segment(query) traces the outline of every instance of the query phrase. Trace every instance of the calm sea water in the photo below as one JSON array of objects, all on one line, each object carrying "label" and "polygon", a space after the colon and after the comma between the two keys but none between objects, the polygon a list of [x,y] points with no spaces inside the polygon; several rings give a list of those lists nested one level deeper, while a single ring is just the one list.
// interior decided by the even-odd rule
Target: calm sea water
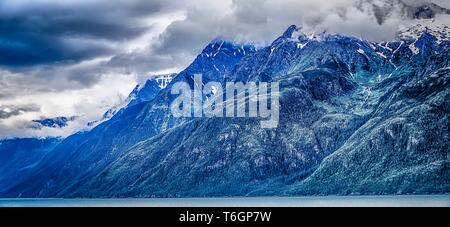
[{"label": "calm sea water", "polygon": [[404,195],[400,196],[324,196],[302,197],[243,197],[221,198],[160,198],[138,199],[0,199],[0,207],[263,207],[267,206],[272,207],[343,207],[349,206],[364,207],[368,206],[383,207],[407,207],[411,206],[416,207],[450,207],[450,195]]}]

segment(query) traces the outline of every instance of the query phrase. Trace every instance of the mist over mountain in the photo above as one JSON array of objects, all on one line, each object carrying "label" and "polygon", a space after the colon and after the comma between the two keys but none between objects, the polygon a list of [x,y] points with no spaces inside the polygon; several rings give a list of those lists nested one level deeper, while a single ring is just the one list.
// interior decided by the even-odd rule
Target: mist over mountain
[{"label": "mist over mountain", "polygon": [[450,14],[450,10],[431,2],[416,2],[410,1],[406,2],[401,0],[361,0],[356,3],[356,7],[360,10],[370,14],[374,15],[378,23],[381,24],[390,17],[394,16],[398,16],[402,17],[406,19],[431,19],[443,14],[446,15]]}]

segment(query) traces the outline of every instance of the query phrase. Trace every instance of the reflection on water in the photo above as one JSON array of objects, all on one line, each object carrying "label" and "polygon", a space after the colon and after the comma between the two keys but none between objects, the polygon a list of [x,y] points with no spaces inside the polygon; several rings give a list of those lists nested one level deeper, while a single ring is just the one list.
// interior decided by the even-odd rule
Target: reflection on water
[{"label": "reflection on water", "polygon": [[403,195],[401,196],[328,196],[294,197],[243,197],[221,198],[152,198],[144,199],[140,198],[132,199],[0,199],[0,207],[89,207],[93,206],[98,207],[192,207],[289,207],[320,207],[324,206],[333,207],[358,206],[394,207],[411,206],[415,207],[428,206],[433,207],[437,206],[442,207],[450,207],[450,195]]}]

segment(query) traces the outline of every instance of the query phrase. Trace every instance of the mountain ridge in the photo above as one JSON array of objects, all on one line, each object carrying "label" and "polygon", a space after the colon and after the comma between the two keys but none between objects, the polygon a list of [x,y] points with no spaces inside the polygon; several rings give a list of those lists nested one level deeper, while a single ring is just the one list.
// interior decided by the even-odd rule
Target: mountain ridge
[{"label": "mountain ridge", "polygon": [[[448,170],[448,128],[439,128],[436,122],[447,125],[449,116],[449,41],[436,38],[433,33],[423,32],[414,38],[377,43],[340,35],[324,34],[317,37],[305,35],[295,26],[291,26],[269,46],[258,49],[215,40],[205,47],[190,66],[181,72],[152,99],[124,108],[110,119],[88,132],[76,134],[62,141],[28,178],[0,191],[1,195],[11,197],[23,196],[32,197],[149,197],[275,195],[362,194],[449,193],[450,185]],[[176,119],[170,116],[168,105],[174,98],[169,91],[174,82],[183,81],[191,84],[195,73],[203,73],[205,81],[280,82],[280,128],[269,130],[260,128],[257,119],[202,119]],[[401,171],[404,166],[404,173],[392,181],[395,171]],[[427,139],[433,142],[432,150],[427,154]],[[434,163],[440,165],[432,168],[418,168]],[[411,139],[410,134],[416,131],[423,133]],[[380,169],[388,174],[376,173]]]}]

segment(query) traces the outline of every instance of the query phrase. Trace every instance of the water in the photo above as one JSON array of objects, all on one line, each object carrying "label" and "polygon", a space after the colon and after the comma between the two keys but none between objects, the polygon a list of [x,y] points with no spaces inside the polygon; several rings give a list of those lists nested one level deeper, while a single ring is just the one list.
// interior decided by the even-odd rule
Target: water
[{"label": "water", "polygon": [[322,196],[300,197],[243,197],[221,198],[162,198],[128,199],[0,199],[0,207],[345,207],[349,206],[364,207],[446,207],[450,207],[450,195],[403,195],[401,196]]}]

